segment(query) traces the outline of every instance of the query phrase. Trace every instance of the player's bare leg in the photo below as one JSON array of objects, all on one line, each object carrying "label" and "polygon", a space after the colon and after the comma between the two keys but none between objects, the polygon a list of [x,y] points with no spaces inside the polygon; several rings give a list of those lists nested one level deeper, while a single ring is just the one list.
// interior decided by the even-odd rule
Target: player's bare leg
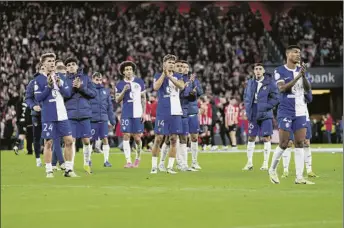
[{"label": "player's bare leg", "polygon": [[270,156],[271,148],[271,137],[269,136],[265,136],[264,138],[263,136],[264,146],[264,161],[261,168],[259,169],[263,171],[269,170],[268,169],[268,165]]},{"label": "player's bare leg", "polygon": [[249,171],[253,170],[253,155],[255,147],[255,142],[256,136],[250,136],[248,137],[247,152],[247,163],[243,169],[241,169],[245,171]]},{"label": "player's bare leg", "polygon": [[83,147],[84,163],[84,170],[85,170],[87,174],[91,174],[90,162],[91,158],[91,153],[92,151],[90,147],[90,139],[88,138],[82,138]]},{"label": "player's bare leg", "polygon": [[151,174],[156,174],[158,171],[158,158],[160,151],[160,146],[162,142],[163,138],[163,135],[157,135],[157,134],[155,135],[154,144],[152,150],[152,167]]},{"label": "player's bare leg", "polygon": [[304,153],[304,145],[306,134],[306,128],[302,128],[294,132],[295,140],[295,153],[294,151],[295,159],[295,163],[296,175],[295,184],[313,184],[315,183],[305,180],[303,176],[304,166],[304,158],[305,160]]},{"label": "player's bare leg", "polygon": [[45,163],[47,178],[52,178],[54,177],[53,173],[52,164],[51,165],[52,159],[52,143],[53,143],[52,139],[47,139],[49,140],[45,140],[44,147],[44,159]]},{"label": "player's bare leg", "polygon": [[130,136],[131,136],[130,133],[124,133],[123,136],[123,149],[126,161],[126,166],[125,164],[124,168],[132,168],[131,153]]},{"label": "player's bare leg", "polygon": [[76,139],[74,138],[72,138],[72,165],[74,169],[74,163],[76,152]]},{"label": "player's bare leg", "polygon": [[282,156],[282,162],[284,170],[282,177],[283,178],[287,178],[289,175],[289,166],[291,158],[291,154],[292,148],[294,144],[292,140],[289,140],[287,149],[284,152]]},{"label": "player's bare leg", "polygon": [[270,181],[275,184],[279,184],[279,179],[276,170],[279,163],[281,157],[284,152],[287,148],[290,134],[289,131],[286,131],[282,129],[279,129],[279,144],[274,152],[272,159],[271,166],[270,165],[269,171]]},{"label": "player's bare leg", "polygon": [[167,173],[171,174],[175,174],[178,172],[175,172],[173,168],[176,156],[177,148],[177,141],[178,135],[174,134],[170,135],[170,142],[169,159],[167,169]]},{"label": "player's bare leg", "polygon": [[136,157],[133,167],[136,168],[139,166],[141,158],[142,146],[141,134],[135,134],[133,135],[136,146]]},{"label": "player's bare leg", "polygon": [[[192,163],[191,168],[196,170],[200,170],[202,168],[199,166],[198,159],[198,134],[191,134],[191,145],[192,159]],[[187,159],[187,154],[186,157],[186,164],[188,164]]]},{"label": "player's bare leg", "polygon": [[65,172],[64,176],[67,177],[76,177],[78,176],[74,173],[73,168],[73,147],[74,145],[72,136],[64,136],[63,138],[64,142],[64,146],[65,146],[64,150],[65,162]]},{"label": "player's bare leg", "polygon": [[310,140],[308,139],[306,139],[304,143],[304,158],[307,174],[308,177],[318,177],[312,170],[312,156],[310,144]]},{"label": "player's bare leg", "polygon": [[109,144],[108,139],[106,136],[102,141],[103,142],[103,146],[104,162],[104,167],[112,167],[111,163],[109,161],[109,156],[110,148]]},{"label": "player's bare leg", "polygon": [[164,138],[164,142],[161,148],[161,153],[159,165],[159,171],[164,172],[166,171],[165,164],[165,160],[170,147],[170,140],[169,136],[165,136]]}]

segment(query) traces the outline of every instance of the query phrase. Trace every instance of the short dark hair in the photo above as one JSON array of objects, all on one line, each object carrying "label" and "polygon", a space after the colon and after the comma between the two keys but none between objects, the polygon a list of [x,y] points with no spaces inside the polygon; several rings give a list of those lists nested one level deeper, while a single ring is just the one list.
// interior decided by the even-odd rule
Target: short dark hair
[{"label": "short dark hair", "polygon": [[131,61],[126,61],[122,62],[119,66],[119,70],[121,75],[123,75],[124,69],[125,71],[125,67],[131,66],[133,70],[133,72],[135,72],[137,67],[136,68],[136,64]]},{"label": "short dark hair", "polygon": [[177,61],[177,57],[176,56],[171,54],[168,54],[163,57],[163,62],[165,62],[169,60],[172,60]]},{"label": "short dark hair", "polygon": [[47,53],[43,54],[40,58],[40,62],[43,63],[46,59],[47,58],[52,58],[56,59],[56,55],[53,53]]},{"label": "short dark hair", "polygon": [[67,65],[68,64],[72,62],[76,62],[74,63],[78,64],[78,62],[76,58],[72,57],[68,57],[65,61],[64,63],[66,67]]},{"label": "short dark hair", "polygon": [[258,66],[260,66],[264,68],[263,64],[261,63],[256,63],[253,65],[253,69],[254,68]]},{"label": "short dark hair", "polygon": [[102,77],[102,74],[99,72],[95,72],[92,76],[92,78]]},{"label": "short dark hair", "polygon": [[286,49],[286,51],[290,51],[292,49],[296,49],[301,50],[300,46],[296,45],[289,45]]}]

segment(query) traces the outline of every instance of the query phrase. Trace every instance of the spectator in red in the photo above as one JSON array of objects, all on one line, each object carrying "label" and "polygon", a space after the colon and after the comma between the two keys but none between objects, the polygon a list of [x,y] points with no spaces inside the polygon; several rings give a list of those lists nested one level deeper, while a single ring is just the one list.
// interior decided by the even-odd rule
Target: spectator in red
[{"label": "spectator in red", "polygon": [[150,108],[151,112],[150,110],[151,120],[154,128],[155,125],[156,113],[157,105],[157,101],[155,93],[154,95],[153,93],[150,97]]},{"label": "spectator in red", "polygon": [[246,144],[246,141],[247,137],[246,137],[248,133],[248,120],[247,120],[245,108],[243,103],[241,103],[239,107],[239,123],[240,131],[241,135],[242,143]]},{"label": "spectator in red", "polygon": [[329,143],[331,143],[331,134],[332,130],[333,120],[330,114],[328,112],[326,116],[327,117],[323,117],[324,119],[324,123],[326,131],[327,141]]},{"label": "spectator in red", "polygon": [[[152,113],[151,97],[150,95],[149,100],[146,101],[146,109],[144,126],[145,132],[144,130],[143,143],[143,147],[146,147],[148,151],[150,146],[151,148],[152,146],[152,142],[154,139],[154,130],[153,126],[151,113]],[[156,113],[156,110],[153,111]]]}]

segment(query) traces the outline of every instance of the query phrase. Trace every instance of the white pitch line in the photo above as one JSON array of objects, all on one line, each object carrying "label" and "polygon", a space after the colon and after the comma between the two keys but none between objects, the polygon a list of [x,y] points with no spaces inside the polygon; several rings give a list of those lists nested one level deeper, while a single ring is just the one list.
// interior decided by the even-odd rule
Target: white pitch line
[{"label": "white pitch line", "polygon": [[293,227],[309,227],[312,225],[322,225],[337,224],[341,224],[344,222],[340,220],[323,220],[321,221],[311,221],[295,223],[274,224],[255,225],[251,226],[238,226],[226,227],[229,228],[276,228]]},{"label": "white pitch line", "polygon": [[[2,184],[1,187],[3,191],[6,188],[50,188],[48,189],[59,188],[61,189],[66,188],[86,188],[91,189],[89,188],[110,189],[119,191],[126,190],[124,191],[131,190],[136,190],[154,192],[164,192],[168,191],[173,190],[188,192],[203,192],[201,191],[210,192],[227,192],[231,191],[246,192],[258,192],[260,191],[277,193],[275,188],[256,188],[256,189],[228,187],[214,186],[187,187],[173,187],[169,188],[167,187],[145,186],[147,187],[141,186],[123,186],[119,185],[115,186],[103,186],[81,185],[44,185],[46,184],[40,185],[6,185]],[[295,188],[295,189],[282,190],[281,188],[278,192],[280,194],[286,193],[287,194],[293,193],[294,194],[306,194],[306,196],[313,197],[314,194],[328,194],[333,192],[329,190],[318,190],[313,189],[310,191],[308,190]]]}]

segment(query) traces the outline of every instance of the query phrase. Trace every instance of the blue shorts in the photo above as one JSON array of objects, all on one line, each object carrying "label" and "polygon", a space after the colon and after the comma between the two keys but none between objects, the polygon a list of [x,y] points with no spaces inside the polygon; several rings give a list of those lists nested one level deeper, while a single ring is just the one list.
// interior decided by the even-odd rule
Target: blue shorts
[{"label": "blue shorts", "polygon": [[66,136],[72,135],[72,129],[68,120],[63,120],[65,121],[55,121],[42,123],[42,133],[41,135],[43,139],[53,139]]},{"label": "blue shorts", "polygon": [[200,128],[198,116],[199,115],[195,114],[193,115],[189,115],[188,119],[189,121],[189,133],[192,134],[198,134],[200,132]]},{"label": "blue shorts", "polygon": [[267,136],[271,136],[273,133],[273,126],[272,119],[265,119],[267,120],[257,121],[253,121],[249,123],[249,127],[248,136],[252,137],[259,136],[263,137]]},{"label": "blue shorts", "polygon": [[183,129],[182,122],[182,117],[180,116],[157,116],[156,118],[154,132],[159,135],[170,135],[175,134],[179,135],[182,134]]},{"label": "blue shorts", "polygon": [[189,121],[188,117],[182,117],[182,131],[181,135],[186,135],[186,137],[189,133]]},{"label": "blue shorts", "polygon": [[91,138],[91,122],[89,118],[88,119],[76,120],[69,120],[71,124],[72,130],[72,134],[73,138],[79,139],[82,138]]},{"label": "blue shorts", "polygon": [[293,117],[293,118],[288,117],[284,117],[278,118],[278,128],[286,131],[293,132],[303,128],[307,128],[306,124],[307,126],[306,116],[301,116],[297,117]]},{"label": "blue shorts", "polygon": [[121,118],[120,125],[121,123],[121,132],[123,133],[127,133],[136,134],[143,133],[144,131],[144,125],[140,118]]},{"label": "blue shorts", "polygon": [[108,123],[107,121],[104,121],[100,122],[91,122],[91,140],[103,139],[108,137],[108,132],[109,126],[108,128]]},{"label": "blue shorts", "polygon": [[[311,123],[310,121],[307,121],[307,126],[306,135],[306,139],[309,140],[312,138],[312,134]],[[294,141],[294,136],[293,132],[290,132],[290,135],[289,140]]]}]

